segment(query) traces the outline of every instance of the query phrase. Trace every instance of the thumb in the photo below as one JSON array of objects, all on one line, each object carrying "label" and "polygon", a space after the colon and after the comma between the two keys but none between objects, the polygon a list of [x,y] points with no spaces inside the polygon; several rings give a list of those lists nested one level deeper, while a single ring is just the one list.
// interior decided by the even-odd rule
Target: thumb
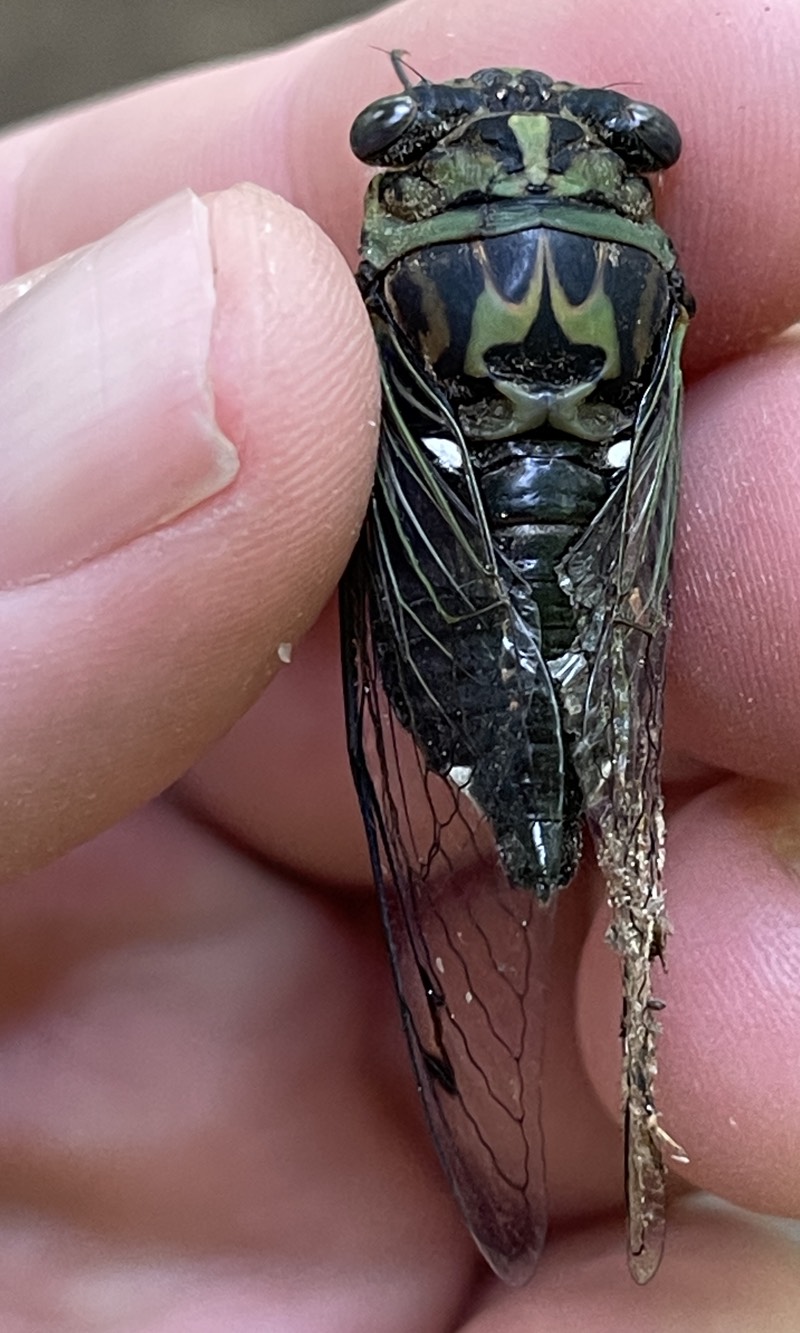
[{"label": "thumb", "polygon": [[275,196],[246,185],[203,200],[186,191],[140,216],[94,245],[12,285],[0,298],[0,380],[5,404],[0,456],[0,494],[5,495],[0,567],[0,874],[19,874],[93,835],[169,784],[244,712],[280,665],[278,646],[303,634],[334,589],[357,530],[370,485],[377,392],[371,334],[355,285],[339,253],[309,219]]}]

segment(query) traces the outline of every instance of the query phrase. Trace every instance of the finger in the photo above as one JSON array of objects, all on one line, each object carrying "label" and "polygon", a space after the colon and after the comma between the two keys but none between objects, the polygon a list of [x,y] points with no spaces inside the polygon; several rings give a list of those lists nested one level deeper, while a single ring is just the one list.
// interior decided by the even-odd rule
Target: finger
[{"label": "finger", "polygon": [[[733,780],[693,801],[670,822],[666,880],[673,933],[668,944],[668,972],[656,977],[657,994],[665,999],[657,1090],[663,1128],[685,1149],[689,1164],[673,1163],[671,1168],[693,1183],[748,1208],[783,1215],[800,1215],[800,1091],[796,1077],[800,1050],[800,1002],[797,981],[800,965],[800,912],[797,877],[800,820],[796,802],[773,790]],[[617,1113],[619,1078],[619,968],[602,940],[603,922],[599,919],[588,943],[580,973],[578,1006],[582,1048],[589,1073],[607,1107]]]},{"label": "finger", "polygon": [[365,175],[348,150],[348,124],[365,102],[395,86],[383,51],[402,42],[429,78],[448,77],[494,63],[527,63],[587,83],[628,82],[634,95],[665,105],[681,125],[686,145],[684,159],[664,185],[661,217],[677,243],[701,308],[687,354],[693,371],[762,342],[800,316],[800,249],[797,245],[795,200],[800,189],[795,51],[800,43],[800,11],[794,6],[736,0],[723,11],[682,0],[665,8],[658,0],[597,6],[585,0],[566,11],[558,0],[531,7],[514,0],[500,0],[489,10],[477,0],[459,5],[457,24],[447,6],[414,1],[385,9],[356,24],[273,55],[169,80],[46,122],[4,142],[0,166],[11,199],[4,247],[7,265],[30,267],[102,234],[144,206],[187,184],[202,192],[252,178],[290,199],[313,216],[352,259],[355,253]]},{"label": "finger", "polygon": [[715,373],[694,389],[687,406],[682,487],[675,562],[675,623],[670,653],[669,738],[672,745],[709,764],[777,781],[798,782],[800,747],[800,586],[793,572],[800,567],[800,471],[795,423],[800,412],[800,341],[788,339],[770,350]]},{"label": "finger", "polygon": [[671,1212],[666,1255],[656,1278],[645,1288],[635,1286],[626,1272],[622,1240],[624,1228],[615,1221],[551,1238],[533,1282],[522,1291],[510,1292],[496,1286],[488,1290],[480,1310],[461,1326],[461,1333],[528,1333],[531,1328],[587,1329],[594,1333],[614,1333],[621,1328],[637,1328],[644,1333],[718,1328],[730,1333],[747,1333],[754,1328],[792,1329],[795,1320],[800,1287],[797,1238],[773,1220],[756,1219],[704,1196],[691,1196],[677,1201]]},{"label": "finger", "polygon": [[369,487],[376,391],[371,335],[353,282],[333,247],[306,218],[281,201],[249,187],[203,203],[186,194],[58,268],[0,315],[0,364],[7,404],[0,461],[9,514],[0,570],[7,589],[0,598],[0,788],[3,792],[0,865],[5,873],[28,867],[102,828],[171,781],[242,713],[279,666],[278,645],[298,638],[329,597],[348,555]]},{"label": "finger", "polygon": [[[127,1293],[122,1303],[104,1301],[103,1329],[217,1329],[246,1328],[331,1328],[331,1305],[341,1331],[452,1326],[474,1259],[473,1247],[440,1180],[424,1133],[399,1028],[375,954],[384,952],[377,933],[330,909],[157,803],[54,864],[5,889],[0,898],[0,1070],[9,1092],[0,1105],[0,1160],[5,1220],[0,1326],[18,1323],[4,1302],[25,1309],[33,1273],[41,1267],[49,1296],[57,1302],[67,1289],[73,1327],[97,1325],[97,1284]],[[139,1272],[143,1244],[155,1266]]]},{"label": "finger", "polygon": [[189,808],[273,863],[303,877],[346,891],[373,891],[373,877],[346,746],[338,619],[332,602],[309,634],[293,649],[291,663],[277,676],[263,696],[181,779],[174,794]]}]

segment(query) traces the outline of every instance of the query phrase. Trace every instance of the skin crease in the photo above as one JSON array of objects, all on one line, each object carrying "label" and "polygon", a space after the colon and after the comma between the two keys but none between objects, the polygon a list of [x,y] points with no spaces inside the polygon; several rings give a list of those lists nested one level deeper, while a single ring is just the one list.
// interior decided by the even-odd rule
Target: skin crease
[{"label": "skin crease", "polygon": [[[0,1324],[11,1333],[86,1330],[373,1333],[506,1332],[531,1328],[794,1329],[800,1288],[796,1233],[695,1194],[675,1200],[664,1266],[649,1289],[636,1289],[624,1273],[616,1109],[618,990],[614,960],[603,946],[602,890],[585,871],[562,903],[544,1090],[554,1234],[535,1283],[512,1293],[486,1275],[443,1184],[420,1115],[398,1023],[343,746],[335,630],[331,611],[300,641],[334,591],[366,502],[375,437],[375,365],[368,330],[346,268],[314,223],[353,261],[365,175],[346,148],[352,114],[394,85],[383,49],[402,44],[431,79],[491,64],[528,64],[583,83],[615,82],[670,111],[684,132],[685,156],[659,187],[659,216],[674,239],[701,310],[687,345],[686,465],[676,569],[669,708],[671,950],[660,1095],[667,1129],[689,1152],[688,1183],[762,1212],[798,1213],[798,803],[799,713],[795,664],[800,646],[796,343],[772,338],[800,317],[796,6],[737,0],[723,9],[625,0],[598,8],[582,0],[528,6],[415,0],[293,49],[152,86],[38,123],[0,141],[0,271],[6,280],[105,234],[143,208],[188,185],[210,199],[219,296],[210,366],[220,424],[239,447],[243,465],[233,488],[175,522],[59,579],[2,594],[0,643],[4,888],[0,901]],[[279,643],[295,644],[292,664],[238,723],[278,665]],[[229,189],[247,179],[284,197],[313,221],[268,196]],[[167,798],[141,806],[193,763],[191,772]]]}]

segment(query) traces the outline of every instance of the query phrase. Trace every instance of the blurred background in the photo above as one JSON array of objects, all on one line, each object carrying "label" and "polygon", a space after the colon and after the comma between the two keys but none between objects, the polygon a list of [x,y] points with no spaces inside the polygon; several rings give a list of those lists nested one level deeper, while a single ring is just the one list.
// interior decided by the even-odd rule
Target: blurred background
[{"label": "blurred background", "polygon": [[181,67],[280,44],[316,29],[377,7],[376,0],[0,0],[0,123],[7,124],[52,108]]}]

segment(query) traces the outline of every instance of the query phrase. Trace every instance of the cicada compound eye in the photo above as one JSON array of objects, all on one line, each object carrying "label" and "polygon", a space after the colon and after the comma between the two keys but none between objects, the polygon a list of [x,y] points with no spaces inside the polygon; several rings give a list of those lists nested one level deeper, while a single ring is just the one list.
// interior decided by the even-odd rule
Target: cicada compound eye
[{"label": "cicada compound eye", "polygon": [[604,123],[609,133],[610,145],[636,169],[648,172],[669,168],[677,161],[681,151],[681,137],[675,122],[662,110],[646,103],[625,100],[619,111]]},{"label": "cicada compound eye", "polygon": [[633,172],[650,173],[668,168],[676,162],[681,152],[681,136],[673,120],[659,108],[643,102],[635,101],[613,89],[586,89],[576,86],[563,95],[562,104],[582,122],[591,126],[606,145],[619,155]]},{"label": "cicada compound eye", "polygon": [[411,94],[404,92],[382,98],[369,105],[356,117],[350,132],[350,145],[355,157],[370,165],[390,165],[395,155],[392,151],[415,120],[417,113],[417,103]]}]

